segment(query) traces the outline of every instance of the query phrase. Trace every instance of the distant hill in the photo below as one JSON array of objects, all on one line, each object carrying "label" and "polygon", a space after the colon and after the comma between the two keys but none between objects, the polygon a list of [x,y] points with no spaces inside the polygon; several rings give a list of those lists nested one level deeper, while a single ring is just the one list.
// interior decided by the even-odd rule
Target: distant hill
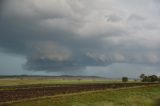
[{"label": "distant hill", "polygon": [[96,76],[78,76],[68,75],[54,76],[50,76],[36,75],[0,75],[0,78],[47,78],[60,79],[108,79],[108,78]]}]

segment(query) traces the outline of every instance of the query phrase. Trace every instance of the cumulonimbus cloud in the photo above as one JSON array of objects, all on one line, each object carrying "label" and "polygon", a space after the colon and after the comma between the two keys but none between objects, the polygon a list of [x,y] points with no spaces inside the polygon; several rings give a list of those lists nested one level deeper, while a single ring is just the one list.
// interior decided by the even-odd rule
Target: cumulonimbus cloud
[{"label": "cumulonimbus cloud", "polygon": [[[125,0],[121,1],[115,0],[93,0],[95,1],[87,0],[37,0],[6,0],[1,3],[0,14],[0,46],[3,50],[3,52],[7,52],[19,54],[25,56],[27,60],[27,62],[24,67],[29,70],[61,71],[68,70],[81,70],[88,66],[104,66],[109,65],[113,63],[134,63],[152,65],[158,65],[160,62],[160,54],[159,47],[160,41],[159,32],[160,24],[159,19],[160,15],[156,13],[158,8],[153,7],[149,5],[151,3],[156,6],[155,0],[151,0],[149,4],[144,0],[140,2],[136,0],[131,2],[138,3],[137,8],[133,8],[130,3]],[[142,6],[145,1],[146,5]]]}]

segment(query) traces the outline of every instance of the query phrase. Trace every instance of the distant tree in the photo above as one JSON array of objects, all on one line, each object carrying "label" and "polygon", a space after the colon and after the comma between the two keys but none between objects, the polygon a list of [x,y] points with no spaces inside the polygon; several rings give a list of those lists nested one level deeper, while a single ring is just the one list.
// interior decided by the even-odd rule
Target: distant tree
[{"label": "distant tree", "polygon": [[156,75],[152,75],[148,77],[150,77],[150,82],[154,82],[158,81],[158,77]]},{"label": "distant tree", "polygon": [[128,77],[122,77],[122,82],[128,82]]},{"label": "distant tree", "polygon": [[155,82],[159,80],[159,78],[155,75],[146,76],[145,74],[141,74],[140,77],[141,81],[144,82]]},{"label": "distant tree", "polygon": [[135,79],[133,80],[136,82],[139,80]]},{"label": "distant tree", "polygon": [[145,82],[151,82],[151,77],[150,76],[146,76],[145,79],[144,83]]},{"label": "distant tree", "polygon": [[143,80],[145,76],[145,74],[141,74],[140,77],[141,80]]}]

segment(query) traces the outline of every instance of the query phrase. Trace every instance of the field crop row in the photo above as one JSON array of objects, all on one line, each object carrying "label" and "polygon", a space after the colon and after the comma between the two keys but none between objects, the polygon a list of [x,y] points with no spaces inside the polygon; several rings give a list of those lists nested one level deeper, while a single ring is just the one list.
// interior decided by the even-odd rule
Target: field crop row
[{"label": "field crop row", "polygon": [[45,97],[34,99],[16,102],[5,105],[6,106],[47,106],[160,106],[160,86],[149,86],[145,87],[141,87],[127,88],[115,90],[103,90],[91,92],[86,92],[80,93],[70,94],[55,96]]},{"label": "field crop row", "polygon": [[126,87],[143,86],[157,85],[157,83],[111,83],[109,84],[82,84],[76,85],[72,84],[68,85],[61,85],[45,87],[35,87],[35,85],[32,89],[32,86],[28,87],[27,89],[21,88],[20,88],[13,90],[0,90],[0,101],[1,103],[4,102],[20,100],[29,98],[33,98],[45,96],[51,96],[61,94],[72,93],[86,91],[105,90],[103,89],[113,89]]}]

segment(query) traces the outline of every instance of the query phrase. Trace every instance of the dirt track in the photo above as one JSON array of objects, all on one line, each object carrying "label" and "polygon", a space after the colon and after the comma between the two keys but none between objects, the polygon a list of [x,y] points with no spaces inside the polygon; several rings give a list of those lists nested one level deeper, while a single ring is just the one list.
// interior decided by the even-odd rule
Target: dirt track
[{"label": "dirt track", "polygon": [[[0,103],[4,102],[20,100],[30,98],[40,97],[45,96],[49,96],[61,94],[72,93],[86,91],[102,90],[105,89],[113,88],[113,89],[125,87],[142,86],[147,86],[155,84],[156,83],[114,83],[112,84],[87,84],[69,85],[55,85],[45,86],[39,85],[35,86],[18,86],[4,87],[0,87],[1,89],[3,88],[7,89],[11,89],[13,90],[0,90]],[[14,90],[12,89],[14,88]]]}]

